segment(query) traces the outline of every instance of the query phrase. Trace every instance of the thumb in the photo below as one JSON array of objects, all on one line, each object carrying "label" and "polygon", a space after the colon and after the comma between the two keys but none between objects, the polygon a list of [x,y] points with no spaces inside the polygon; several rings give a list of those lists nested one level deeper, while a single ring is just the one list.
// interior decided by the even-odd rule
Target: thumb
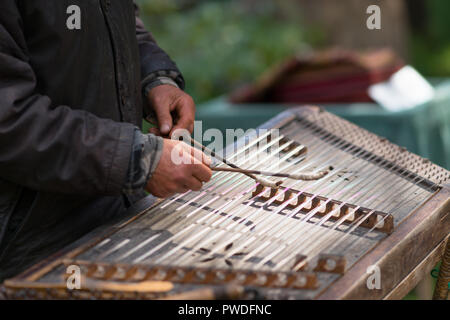
[{"label": "thumb", "polygon": [[156,113],[159,127],[159,131],[160,131],[162,135],[168,135],[172,129],[173,121],[169,108],[161,105],[157,105],[159,106],[154,106]]}]

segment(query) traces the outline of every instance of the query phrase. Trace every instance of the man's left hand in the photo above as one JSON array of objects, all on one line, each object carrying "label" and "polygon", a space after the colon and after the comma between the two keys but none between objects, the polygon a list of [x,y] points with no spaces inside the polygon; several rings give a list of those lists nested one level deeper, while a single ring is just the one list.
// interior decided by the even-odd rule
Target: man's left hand
[{"label": "man's left hand", "polygon": [[195,104],[191,96],[190,96],[180,89],[174,86],[165,84],[157,86],[149,91],[148,99],[156,114],[158,124],[158,128],[151,128],[149,132],[159,136],[170,137],[176,129],[186,129],[191,133],[193,132],[195,116]]}]

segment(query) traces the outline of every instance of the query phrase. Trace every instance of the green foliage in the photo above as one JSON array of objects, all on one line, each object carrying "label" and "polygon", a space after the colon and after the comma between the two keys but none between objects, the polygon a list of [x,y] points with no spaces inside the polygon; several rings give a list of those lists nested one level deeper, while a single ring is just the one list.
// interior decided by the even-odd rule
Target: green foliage
[{"label": "green foliage", "polygon": [[445,46],[443,45],[434,48],[428,41],[421,38],[414,38],[412,44],[412,57],[413,63],[418,70],[422,73],[427,76],[442,77],[446,77],[450,76],[450,45]]},{"label": "green foliage", "polygon": [[[166,50],[177,63],[186,78],[188,92],[200,103],[228,92],[243,83],[254,81],[260,74],[278,62],[310,46],[325,46],[322,31],[311,27],[303,28],[299,17],[298,7],[289,8],[290,1],[253,0],[137,0],[141,6],[141,15],[148,28],[152,31],[160,46]],[[424,75],[441,77],[450,76],[450,20],[448,16],[450,9],[450,0],[426,0],[427,12],[424,12],[424,18],[427,23],[425,32],[420,34],[412,34],[410,52],[412,64]]]},{"label": "green foliage", "polygon": [[248,8],[238,1],[197,1],[200,5],[195,5],[193,1],[162,0],[158,1],[141,1],[141,9],[144,20],[148,28],[152,31],[160,46],[166,50],[177,63],[186,78],[188,92],[193,95],[198,103],[228,92],[241,83],[253,80],[269,67],[291,55],[304,46],[304,36],[297,22],[283,21],[282,17],[277,16],[276,6],[267,1],[261,1],[257,8]]},{"label": "green foliage", "polygon": [[430,32],[433,39],[438,41],[445,45],[450,45],[450,21],[449,17],[450,11],[450,1],[446,0],[428,0],[427,3],[428,4],[429,18],[430,23],[429,24]]},{"label": "green foliage", "polygon": [[411,52],[413,63],[422,73],[428,76],[446,77],[450,76],[450,21],[449,17],[450,9],[450,1],[446,0],[429,0],[426,2],[427,8],[426,19],[427,23],[426,28],[422,34],[416,34],[412,35]]}]

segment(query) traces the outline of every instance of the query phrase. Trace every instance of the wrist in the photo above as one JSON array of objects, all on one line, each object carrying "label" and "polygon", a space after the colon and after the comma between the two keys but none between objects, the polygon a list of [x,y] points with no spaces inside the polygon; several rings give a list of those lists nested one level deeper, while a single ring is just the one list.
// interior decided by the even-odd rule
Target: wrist
[{"label": "wrist", "polygon": [[156,87],[163,85],[170,85],[179,89],[179,87],[176,82],[172,79],[168,77],[157,77],[144,88],[144,94],[147,98],[149,96],[149,92]]},{"label": "wrist", "polygon": [[152,176],[159,163],[163,149],[163,139],[152,134],[144,134],[137,129],[136,129],[133,142],[127,175],[126,183],[123,187],[123,192],[126,194],[131,194],[142,191],[146,186],[148,181]]},{"label": "wrist", "polygon": [[[169,79],[174,82],[169,84],[176,85],[177,88],[184,89],[184,80],[182,76],[179,72],[172,70],[161,70],[149,74],[143,79],[141,83],[142,91],[143,95],[147,97],[148,91],[155,87],[164,84],[165,79]],[[163,81],[160,81],[162,77]]]}]

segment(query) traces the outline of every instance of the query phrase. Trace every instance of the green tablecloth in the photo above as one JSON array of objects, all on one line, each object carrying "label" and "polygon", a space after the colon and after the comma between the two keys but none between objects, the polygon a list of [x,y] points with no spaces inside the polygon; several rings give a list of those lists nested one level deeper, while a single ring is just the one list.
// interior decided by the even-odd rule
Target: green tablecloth
[{"label": "green tablecloth", "polygon": [[[374,104],[336,104],[320,105],[328,111],[338,115],[372,132],[384,137],[397,144],[405,147],[410,151],[429,159],[445,168],[450,169],[450,81],[435,81],[436,96],[433,101],[406,111],[396,112],[389,112]],[[210,128],[217,128],[225,132],[226,128],[241,128],[245,130],[257,127],[269,119],[286,109],[295,105],[267,104],[230,104],[224,96],[197,106],[197,120],[202,120],[203,130]]]}]

